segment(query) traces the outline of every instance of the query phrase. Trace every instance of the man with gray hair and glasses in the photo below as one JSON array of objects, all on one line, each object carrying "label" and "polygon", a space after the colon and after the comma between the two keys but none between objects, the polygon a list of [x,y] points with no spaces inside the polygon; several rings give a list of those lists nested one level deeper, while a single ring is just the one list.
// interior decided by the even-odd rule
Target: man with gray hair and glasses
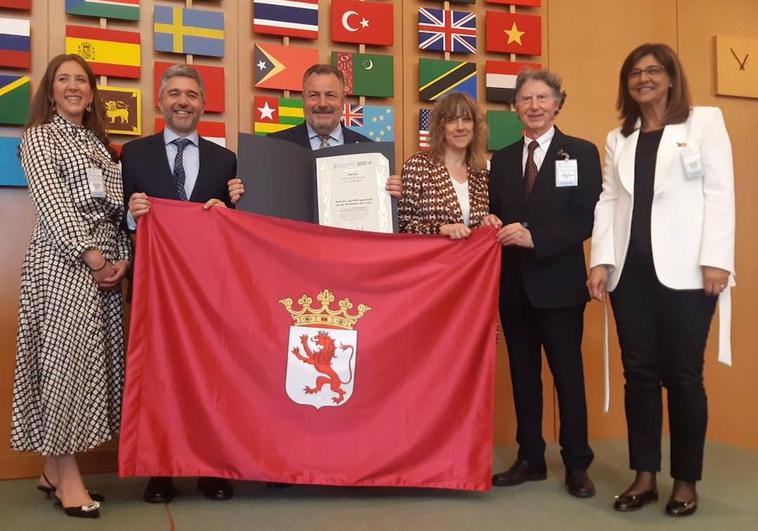
[{"label": "man with gray hair and glasses", "polygon": [[[159,107],[165,121],[164,131],[127,143],[123,148],[121,157],[124,192],[128,212],[126,222],[130,230],[136,230],[136,220],[150,211],[150,197],[162,198],[203,203],[206,209],[216,206],[231,206],[226,183],[236,176],[236,157],[233,152],[199,136],[196,128],[205,108],[205,93],[203,81],[198,72],[189,65],[179,64],[166,69],[161,79],[159,91]],[[175,497],[172,477],[151,477],[143,495],[144,501],[152,503],[168,503]],[[198,488],[208,498],[217,500],[230,499],[233,495],[233,487],[226,479],[202,477],[198,479]]]}]

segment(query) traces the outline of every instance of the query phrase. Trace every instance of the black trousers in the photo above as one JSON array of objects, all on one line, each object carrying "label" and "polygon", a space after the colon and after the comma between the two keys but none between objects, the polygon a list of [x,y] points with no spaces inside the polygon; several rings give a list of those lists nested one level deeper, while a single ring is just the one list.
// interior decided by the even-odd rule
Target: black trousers
[{"label": "black trousers", "polygon": [[629,252],[618,287],[610,294],[621,348],[625,379],[625,403],[629,442],[630,466],[633,470],[656,472],[660,470],[662,417],[662,386],[667,388],[671,449],[671,476],[684,481],[697,481],[701,479],[707,419],[707,400],[703,384],[704,351],[708,332],[717,297],[706,295],[703,290],[675,290],[665,287],[658,281],[651,256]]},{"label": "black trousers", "polygon": [[535,471],[545,468],[544,454],[545,444],[542,434],[542,421],[543,409],[541,372],[542,364],[541,347],[543,347],[556,385],[560,417],[560,430],[559,439],[562,459],[567,468],[587,470],[594,456],[588,442],[587,417],[581,347],[584,305],[553,309],[534,308],[522,285],[514,305],[514,294],[509,295],[507,305],[501,301],[500,313],[509,355],[509,361],[517,421],[518,457],[530,463]]}]

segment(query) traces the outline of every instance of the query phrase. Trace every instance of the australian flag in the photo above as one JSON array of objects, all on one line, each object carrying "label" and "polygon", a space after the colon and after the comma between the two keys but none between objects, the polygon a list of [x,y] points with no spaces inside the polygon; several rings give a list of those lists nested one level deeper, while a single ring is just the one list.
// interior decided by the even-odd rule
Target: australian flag
[{"label": "australian flag", "polygon": [[432,51],[467,53],[471,54],[476,53],[476,14],[471,12],[449,10],[445,9],[419,8],[418,15],[419,48]]}]

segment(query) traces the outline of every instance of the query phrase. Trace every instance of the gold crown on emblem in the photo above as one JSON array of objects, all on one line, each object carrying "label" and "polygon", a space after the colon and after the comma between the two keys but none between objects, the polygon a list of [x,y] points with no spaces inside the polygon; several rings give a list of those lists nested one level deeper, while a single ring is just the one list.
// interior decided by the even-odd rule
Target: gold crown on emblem
[{"label": "gold crown on emblem", "polygon": [[318,294],[317,299],[321,304],[321,308],[311,308],[314,299],[304,294],[297,300],[301,307],[298,311],[293,308],[293,298],[284,298],[279,301],[291,315],[296,326],[307,326],[311,327],[330,326],[348,330],[352,330],[359,319],[372,308],[364,304],[358,304],[356,313],[348,313],[354,306],[351,301],[347,298],[338,301],[339,309],[332,309],[330,304],[336,300],[331,290],[325,289]]}]

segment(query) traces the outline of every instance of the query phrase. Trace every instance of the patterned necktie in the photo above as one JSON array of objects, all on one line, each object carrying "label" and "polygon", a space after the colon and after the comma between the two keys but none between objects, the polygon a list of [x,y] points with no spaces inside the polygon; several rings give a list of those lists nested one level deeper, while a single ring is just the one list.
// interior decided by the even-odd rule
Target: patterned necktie
[{"label": "patterned necktie", "polygon": [[185,185],[185,171],[183,165],[183,150],[192,142],[185,138],[179,138],[171,142],[177,146],[177,152],[174,160],[173,179],[179,199],[183,201],[187,201],[187,197],[184,185]]},{"label": "patterned necktie", "polygon": [[320,141],[319,149],[327,148],[330,147],[329,141],[331,136],[327,135],[319,135]]},{"label": "patterned necktie", "polygon": [[539,147],[539,143],[535,140],[532,140],[528,145],[528,155],[525,167],[524,184],[525,195],[529,195],[533,188],[539,171],[534,160],[534,152],[537,147]]}]

